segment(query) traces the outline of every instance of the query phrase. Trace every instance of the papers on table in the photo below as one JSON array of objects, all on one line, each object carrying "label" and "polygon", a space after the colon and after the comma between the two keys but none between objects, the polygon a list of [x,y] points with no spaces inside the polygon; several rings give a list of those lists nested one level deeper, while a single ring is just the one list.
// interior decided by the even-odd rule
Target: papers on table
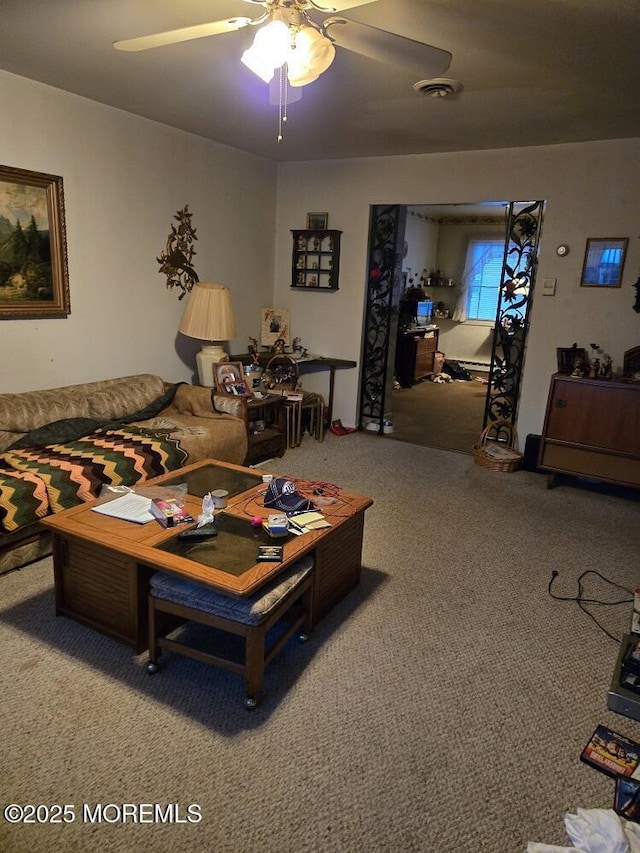
[{"label": "papers on table", "polygon": [[[305,532],[332,526],[321,513],[313,511],[305,511],[307,512],[296,513],[289,517],[290,526],[293,532]],[[298,531],[294,530],[297,526]]]},{"label": "papers on table", "polygon": [[144,524],[154,520],[154,516],[150,513],[151,499],[132,493],[128,493],[122,496],[103,504],[92,507],[92,510],[101,514],[120,519],[142,524]]}]

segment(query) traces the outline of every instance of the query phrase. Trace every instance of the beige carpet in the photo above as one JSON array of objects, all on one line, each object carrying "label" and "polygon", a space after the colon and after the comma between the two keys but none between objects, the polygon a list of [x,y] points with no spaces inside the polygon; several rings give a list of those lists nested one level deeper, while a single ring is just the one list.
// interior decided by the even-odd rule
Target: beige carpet
[{"label": "beige carpet", "polygon": [[390,438],[424,446],[470,453],[482,430],[487,388],[483,381],[487,379],[488,373],[473,373],[472,381],[454,381],[444,384],[436,383],[426,380],[411,387],[395,390],[392,395],[391,408],[394,431]]},{"label": "beige carpet", "polygon": [[[637,582],[640,541],[640,503],[563,486],[548,492],[545,477],[531,473],[499,474],[475,467],[470,456],[419,447],[361,433],[316,442],[309,438],[271,467],[272,471],[335,482],[375,498],[366,523],[362,585],[324,619],[305,646],[293,641],[267,671],[265,703],[251,714],[242,708],[242,682],[234,675],[174,656],[156,677],[145,675],[145,658],[55,613],[49,559],[0,578],[0,628],[3,762],[0,786],[2,803],[72,804],[77,818],[72,824],[11,826],[0,819],[0,849],[5,853],[138,853],[463,853],[524,851],[528,839],[564,844],[562,817],[568,809],[611,805],[615,783],[577,760],[583,746],[598,722],[640,741],[640,723],[608,712],[604,703],[618,648],[574,604],[552,601],[546,593],[551,570],[559,569],[558,592],[574,594],[578,574],[591,567],[628,586]],[[178,803],[182,820],[190,803],[201,805],[202,821],[194,824],[83,823],[81,804]],[[628,627],[630,606],[596,609],[597,615],[616,636]],[[610,596],[601,583],[587,590]]]}]

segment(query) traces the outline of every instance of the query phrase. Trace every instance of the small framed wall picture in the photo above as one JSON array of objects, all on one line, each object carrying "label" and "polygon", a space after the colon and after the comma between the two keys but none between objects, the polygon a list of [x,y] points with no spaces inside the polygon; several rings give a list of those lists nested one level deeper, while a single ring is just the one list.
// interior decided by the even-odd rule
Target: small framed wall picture
[{"label": "small framed wall picture", "polygon": [[290,312],[284,309],[272,308],[267,308],[261,310],[261,345],[271,347],[279,340],[283,340],[286,347],[291,344],[290,331]]},{"label": "small framed wall picture", "polygon": [[213,364],[214,378],[216,387],[219,392],[231,394],[238,396],[247,396],[249,393],[244,379],[243,366],[241,362],[221,362]]},{"label": "small framed wall picture", "polygon": [[589,238],[587,240],[581,280],[580,284],[584,287],[610,287],[617,288],[621,287],[624,265],[628,244],[628,238]]},{"label": "small framed wall picture", "polygon": [[309,212],[307,215],[307,230],[326,230],[328,226],[328,213],[324,212]]}]

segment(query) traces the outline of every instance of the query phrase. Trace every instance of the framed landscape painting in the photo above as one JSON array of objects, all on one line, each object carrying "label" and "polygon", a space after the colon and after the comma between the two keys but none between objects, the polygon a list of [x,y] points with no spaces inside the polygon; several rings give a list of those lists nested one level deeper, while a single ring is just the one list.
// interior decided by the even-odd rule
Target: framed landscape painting
[{"label": "framed landscape painting", "polygon": [[66,317],[70,312],[70,307],[64,205],[62,177],[0,165],[0,319],[12,319]]}]

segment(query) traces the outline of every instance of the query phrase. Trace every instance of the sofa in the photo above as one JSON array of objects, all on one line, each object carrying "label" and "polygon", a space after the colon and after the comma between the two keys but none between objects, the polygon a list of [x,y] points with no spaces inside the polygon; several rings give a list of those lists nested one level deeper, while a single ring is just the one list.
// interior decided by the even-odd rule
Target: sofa
[{"label": "sofa", "polygon": [[0,574],[40,558],[50,552],[50,536],[38,522],[44,516],[97,497],[103,485],[135,485],[171,470],[208,458],[242,465],[247,453],[247,428],[243,400],[231,395],[217,394],[208,388],[181,383],[171,384],[150,373],[43,390],[0,394]]}]

